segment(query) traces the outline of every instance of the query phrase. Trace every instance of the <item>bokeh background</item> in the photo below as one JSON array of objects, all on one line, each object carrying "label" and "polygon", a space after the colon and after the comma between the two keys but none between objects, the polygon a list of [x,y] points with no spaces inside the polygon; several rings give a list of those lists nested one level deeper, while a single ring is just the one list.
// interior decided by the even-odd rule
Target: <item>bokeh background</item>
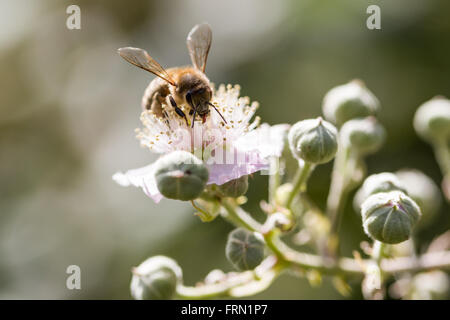
[{"label": "bokeh background", "polygon": [[[156,156],[140,148],[133,129],[139,126],[140,101],[143,91],[153,76],[127,64],[115,53],[118,47],[132,46],[145,48],[166,67],[190,63],[184,39],[192,26],[207,20],[213,28],[213,43],[208,62],[207,74],[214,83],[239,83],[242,87],[242,93],[261,103],[259,114],[269,124],[295,121],[320,115],[322,98],[329,88],[360,77],[382,102],[380,118],[390,136],[382,151],[368,159],[368,173],[397,170],[406,167],[419,168],[439,183],[441,177],[430,147],[416,136],[411,124],[414,111],[421,103],[438,94],[450,96],[450,2],[446,0],[355,1],[351,0],[263,0],[79,1],[52,1],[0,0],[0,7],[0,229],[0,298],[5,299],[129,299],[130,268],[152,255],[165,254],[175,258],[183,268],[186,284],[194,284],[214,268],[232,270],[224,255],[226,236],[232,227],[220,219],[208,224],[201,223],[192,213],[191,207],[181,202],[164,200],[157,206],[138,189],[119,187],[110,178],[115,171],[143,166],[154,160]],[[311,288],[306,280],[283,274],[270,289],[254,298],[291,299],[332,299],[341,298],[326,279],[320,288]],[[359,219],[349,203],[342,232],[344,236],[344,253],[348,254],[365,238]],[[311,196],[323,204],[327,193],[331,164],[318,167],[311,180]],[[432,225],[418,234],[422,247],[435,235],[448,229],[450,224],[449,206],[445,206]],[[256,175],[251,182],[248,208],[256,212],[258,199],[266,195],[266,177]],[[66,267],[72,264],[81,266],[82,290],[66,290]],[[366,7],[377,3],[381,8],[382,30],[366,29]],[[71,3],[81,6],[81,30],[68,30],[66,9]],[[353,298],[361,298],[360,290],[355,283]]]}]

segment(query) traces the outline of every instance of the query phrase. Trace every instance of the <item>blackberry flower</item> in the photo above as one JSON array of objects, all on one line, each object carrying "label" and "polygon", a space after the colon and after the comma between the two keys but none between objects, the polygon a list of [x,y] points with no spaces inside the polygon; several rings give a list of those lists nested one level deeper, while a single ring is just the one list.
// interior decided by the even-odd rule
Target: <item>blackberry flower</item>
[{"label": "blackberry flower", "polygon": [[[179,150],[190,152],[203,161],[209,172],[209,179],[207,183],[221,185],[227,182],[258,171],[268,169],[269,164],[268,158],[272,156],[280,157],[284,144],[284,138],[289,126],[285,125],[270,126],[266,123],[258,127],[260,119],[254,116],[258,106],[257,102],[250,103],[249,97],[239,97],[240,86],[222,85],[213,93],[212,103],[227,121],[225,122],[216,110],[211,110],[205,122],[197,121],[193,127],[184,119],[178,116],[170,105],[164,105],[165,117],[159,117],[150,111],[145,111],[140,115],[143,128],[135,130],[142,146],[156,153],[163,155]],[[154,162],[142,168],[130,170],[124,173],[120,172],[114,174],[113,178],[119,185],[141,187],[145,193],[157,203],[163,198],[156,185]],[[181,106],[185,113],[189,115],[189,109],[185,106]]]}]

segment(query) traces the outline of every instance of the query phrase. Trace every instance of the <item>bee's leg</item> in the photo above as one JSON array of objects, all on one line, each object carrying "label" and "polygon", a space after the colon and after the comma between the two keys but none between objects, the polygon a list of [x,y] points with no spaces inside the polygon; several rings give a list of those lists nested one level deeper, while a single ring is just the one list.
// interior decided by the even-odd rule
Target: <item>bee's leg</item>
[{"label": "bee's leg", "polygon": [[168,119],[169,117],[166,111],[164,109],[163,114],[163,115],[165,119],[166,124],[168,125],[169,129],[171,129],[169,119]]},{"label": "bee's leg", "polygon": [[184,118],[186,122],[186,125],[189,126],[189,123],[187,118],[185,114],[177,105],[173,97],[171,96],[169,96],[169,99],[172,106],[175,110],[175,111],[179,116]]},{"label": "bee's leg", "polygon": [[152,97],[152,99],[146,105],[142,105],[148,110],[150,109],[156,116],[163,119],[170,129],[170,124],[168,118],[169,118],[167,113],[163,108],[163,103],[166,103],[165,98],[161,96],[159,92],[156,92]]},{"label": "bee's leg", "polygon": [[152,97],[149,101],[148,99],[146,106],[145,104],[145,108],[148,110],[150,110],[158,117],[163,117],[163,112],[162,103],[165,101],[157,91]]}]

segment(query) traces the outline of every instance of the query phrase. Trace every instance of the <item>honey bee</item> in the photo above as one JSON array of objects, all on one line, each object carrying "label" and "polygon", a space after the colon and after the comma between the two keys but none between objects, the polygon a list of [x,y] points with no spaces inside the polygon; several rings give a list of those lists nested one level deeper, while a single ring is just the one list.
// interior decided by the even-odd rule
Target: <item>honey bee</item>
[{"label": "honey bee", "polygon": [[194,126],[196,115],[200,116],[204,124],[211,107],[215,109],[226,123],[225,119],[215,106],[211,103],[212,93],[212,89],[209,80],[205,74],[206,63],[212,40],[212,34],[210,26],[205,23],[194,26],[187,36],[187,46],[193,66],[177,67],[165,69],[144,50],[139,48],[127,47],[118,49],[119,55],[131,64],[150,72],[158,76],[151,81],[145,91],[142,101],[142,106],[143,110],[151,110],[156,116],[164,118],[168,116],[162,105],[170,103],[177,114],[185,119],[187,126],[189,126],[189,122],[186,115],[179,106],[186,105],[190,107],[189,115],[192,115],[191,127]]}]

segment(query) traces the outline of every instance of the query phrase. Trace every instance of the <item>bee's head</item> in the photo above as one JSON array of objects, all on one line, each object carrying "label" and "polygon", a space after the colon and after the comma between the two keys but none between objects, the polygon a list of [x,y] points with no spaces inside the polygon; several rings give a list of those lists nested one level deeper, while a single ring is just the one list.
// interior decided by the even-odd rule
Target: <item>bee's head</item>
[{"label": "bee's head", "polygon": [[195,121],[195,116],[196,114],[202,117],[203,122],[206,122],[206,117],[210,111],[210,107],[214,108],[226,124],[227,122],[226,120],[216,107],[215,105],[210,102],[212,96],[212,92],[208,85],[208,87],[203,87],[197,90],[189,91],[186,95],[186,100],[191,107],[193,111],[192,113],[193,117],[192,126],[193,128]]},{"label": "bee's head", "polygon": [[212,95],[211,89],[208,87],[201,87],[201,88],[194,90],[188,91],[186,95],[186,100],[193,109],[193,110],[197,110],[197,114],[201,115],[200,116],[208,114],[209,110],[209,106]]}]

